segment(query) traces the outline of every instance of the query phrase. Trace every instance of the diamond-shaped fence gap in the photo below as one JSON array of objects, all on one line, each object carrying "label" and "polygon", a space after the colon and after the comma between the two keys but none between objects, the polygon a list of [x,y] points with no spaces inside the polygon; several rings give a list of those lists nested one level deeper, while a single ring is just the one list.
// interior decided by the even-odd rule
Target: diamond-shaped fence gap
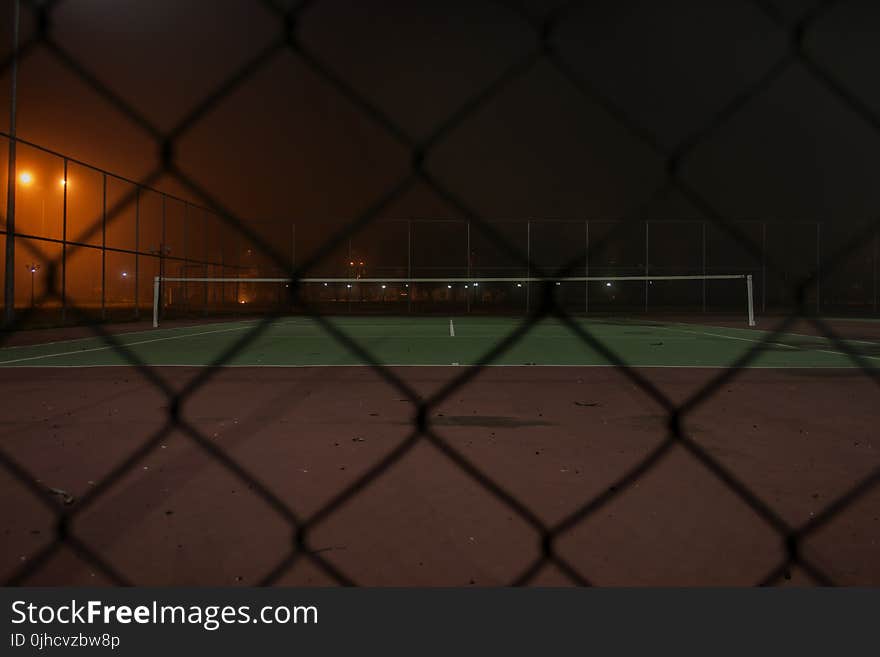
[{"label": "diamond-shaped fence gap", "polygon": [[[748,488],[768,501],[791,527],[801,526],[821,516],[826,508],[849,491],[854,482],[869,476],[880,463],[880,457],[872,458],[871,422],[872,405],[866,402],[874,394],[872,383],[853,370],[828,369],[822,374],[804,375],[797,370],[763,369],[746,370],[734,383],[725,385],[714,397],[688,415],[689,438],[734,473]],[[765,397],[760,391],[777,386],[786,390],[785,396]]]},{"label": "diamond-shaped fence gap", "polygon": [[[632,386],[607,368],[580,369],[543,367],[539,368],[487,368],[476,381],[458,389],[442,403],[432,408],[429,425],[460,455],[526,505],[548,525],[557,525],[574,513],[587,497],[603,493],[609,486],[620,488],[619,475],[657,448],[657,435],[664,433],[668,423],[666,414],[654,412],[653,403],[632,392]],[[544,392],[539,398],[531,392],[537,387]]]},{"label": "diamond-shaped fence gap", "polygon": [[[276,369],[263,374],[249,368],[228,368],[209,385],[198,388],[187,405],[186,421],[225,450],[227,455],[248,470],[259,474],[261,483],[282,499],[300,516],[309,516],[317,512],[343,489],[379,462],[408,435],[411,404],[402,403],[381,377],[368,368],[334,369],[329,382],[320,370],[310,368]],[[359,404],[346,403],[345,391],[358,392]],[[399,436],[390,428],[399,427]]]},{"label": "diamond-shaped fence gap", "polygon": [[238,575],[254,584],[265,569],[288,547],[292,518],[257,482],[240,468],[232,467],[222,454],[222,447],[205,447],[208,438],[192,443],[192,433],[184,426],[169,437],[162,447],[149,453],[117,480],[111,490],[77,516],[75,534],[91,545],[128,577],[142,585],[185,581],[195,584],[226,581],[233,586]]},{"label": "diamond-shaped fence gap", "polygon": [[671,413],[675,410],[675,406],[660,389],[636,369],[630,365],[619,355],[602,341],[595,337],[592,331],[569,315],[557,308],[554,312],[556,318],[560,320],[580,341],[600,355],[608,364],[613,365],[660,406]]},{"label": "diamond-shaped fence gap", "polygon": [[[51,35],[73,57],[104,83],[164,130],[177,122],[182,107],[195,105],[200,99],[223,89],[225,80],[259,52],[278,30],[278,22],[267,12],[262,12],[250,2],[227,2],[220,12],[205,14],[199,7],[178,3],[135,3],[127,5],[91,6],[69,1],[54,13],[55,25]],[[98,21],[103,24],[102,39],[90,38],[87,32],[77,29],[81,23]],[[155,39],[153,30],[169,25],[194,24],[199,26],[193,30],[166,30],[162,39]],[[180,61],[187,61],[187,67],[180,67]],[[190,71],[198,71],[200,75],[192,76]],[[248,30],[239,29],[245,23]]]},{"label": "diamond-shaped fence gap", "polygon": [[[643,197],[662,184],[664,174],[662,157],[635,137],[591,98],[587,97],[542,59],[475,109],[467,119],[430,151],[423,174],[453,206],[463,205],[481,217],[584,217],[617,217],[625,214]],[[545,100],[528,113],[520,110],[537,96]],[[471,173],[474,169],[493,172],[490,177],[475,177]],[[621,180],[629,181],[626,191],[619,185]],[[584,184],[589,184],[590,193],[584,196]],[[547,199],[547,203],[536,203],[536,199]]]},{"label": "diamond-shaped fence gap", "polygon": [[[785,35],[745,1],[712,6],[702,3],[677,2],[664,6],[647,3],[620,4],[612,2],[585,3],[565,21],[555,26],[552,36],[553,52],[550,56],[579,78],[589,80],[600,92],[650,133],[664,148],[681,150],[683,145],[699,139],[699,128],[724,108],[735,112],[734,97],[747,95],[750,89],[786,52]],[[655,29],[670,10],[677,15],[676,21],[666,23],[663,31]],[[608,61],[617,62],[614,68],[607,66]],[[677,48],[667,47],[670,42],[677,43]]]},{"label": "diamond-shaped fence gap", "polygon": [[677,447],[666,453],[624,490],[556,539],[557,550],[562,557],[593,577],[596,584],[619,586],[707,585],[748,585],[762,575],[781,555],[777,533],[760,520],[749,507],[711,473]]},{"label": "diamond-shaped fence gap", "polygon": [[145,133],[158,142],[162,139],[162,133],[160,129],[132,105],[106,85],[86,67],[69,53],[49,35],[42,39],[41,45],[60,63],[99,96],[119,114],[138,127]]},{"label": "diamond-shaped fence gap", "polygon": [[[369,7],[350,2],[342,3],[331,0],[315,4],[301,23],[299,33],[301,44],[319,57],[362,96],[367,98],[407,134],[423,136],[430,134],[456,114],[467,110],[468,100],[490,92],[497,77],[532,49],[533,35],[520,21],[511,20],[509,13],[492,2],[464,3],[456,6],[456,20],[450,20],[449,7],[436,3],[412,3],[397,8],[393,15],[372,11]],[[427,97],[432,98],[430,103],[421,102]],[[485,47],[490,39],[493,47]],[[387,75],[392,68],[396,75]]]},{"label": "diamond-shaped fence gap", "polygon": [[438,457],[437,451],[425,442],[420,442],[403,458],[342,507],[308,532],[313,549],[330,546],[346,547],[319,554],[347,572],[359,583],[367,585],[397,585],[409,582],[427,585],[499,585],[507,583],[536,552],[536,531],[511,505],[485,493],[485,489],[457,464]]}]

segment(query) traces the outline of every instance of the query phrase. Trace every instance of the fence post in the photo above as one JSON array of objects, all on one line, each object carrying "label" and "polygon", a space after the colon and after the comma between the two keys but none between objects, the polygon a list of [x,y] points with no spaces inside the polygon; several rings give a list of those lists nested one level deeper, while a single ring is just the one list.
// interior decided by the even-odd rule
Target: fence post
[{"label": "fence post", "polygon": [[468,282],[466,286],[466,307],[467,313],[471,313],[471,284],[470,280],[472,275],[471,266],[471,224],[469,219],[467,222],[467,242],[466,247],[467,251],[466,255],[467,261],[466,259],[467,274]]},{"label": "fence post", "polygon": [[762,238],[761,261],[762,300],[762,314],[766,314],[766,298],[767,294],[766,273],[766,249],[767,245],[766,234],[766,221],[762,221]]},{"label": "fence post", "polygon": [[[585,278],[589,279],[589,220],[585,220]],[[589,314],[589,280],[585,280],[585,314]]]},{"label": "fence post", "polygon": [[[213,269],[209,269],[210,247],[208,225],[208,212],[202,209],[204,245],[203,257],[205,264],[205,277],[209,278],[211,272],[216,271]],[[209,298],[209,289],[210,283],[206,282],[203,285],[203,315],[207,316],[208,312]],[[222,246],[221,248],[221,261],[222,259]],[[223,276],[222,270],[220,276]]]},{"label": "fence post", "polygon": [[[644,275],[649,277],[649,221],[645,220],[645,258]],[[649,312],[648,311],[649,295],[648,282],[646,278],[644,285],[645,313]]]},{"label": "fence post", "polygon": [[136,320],[140,318],[139,299],[139,258],[140,254],[139,231],[140,194],[141,187],[137,185],[135,199],[135,267],[134,308],[134,316]]},{"label": "fence post", "polygon": [[15,0],[13,7],[13,34],[11,72],[10,127],[8,158],[7,197],[5,258],[4,315],[5,324],[9,325],[14,321],[15,313],[15,229],[16,155],[16,122],[17,100],[17,80],[19,37],[20,0]]},{"label": "fence post", "polygon": [[159,263],[160,277],[158,289],[159,289],[159,314],[161,315],[164,304],[165,296],[165,278],[166,274],[165,269],[166,234],[166,197],[163,193],[162,197],[161,212],[162,223],[161,232],[161,241],[159,251]]},{"label": "fence post", "polygon": [[821,223],[817,221],[816,224],[816,314],[821,315]]},{"label": "fence post", "polygon": [[531,277],[531,247],[530,228],[531,222],[529,218],[527,221],[527,252],[526,301],[526,315],[530,314],[530,285],[529,280]]},{"label": "fence post", "polygon": [[703,277],[702,284],[702,312],[706,314],[707,308],[707,281],[705,277],[707,273],[707,261],[706,238],[706,221],[701,221],[702,245],[702,273]]},{"label": "fence post", "polygon": [[68,160],[64,157],[63,166],[63,196],[62,219],[62,270],[61,293],[62,302],[61,315],[62,324],[66,321],[66,279],[67,257],[67,216],[68,194],[68,186],[67,182],[68,176]]},{"label": "fence post", "polygon": [[[182,230],[183,234],[182,241],[182,264],[182,276],[184,279],[188,276],[187,239],[187,224],[189,213],[189,204],[184,200],[184,213]],[[189,306],[188,285],[185,279],[181,284],[183,296],[183,303],[184,311],[188,316],[189,312]]]},{"label": "fence post", "polygon": [[107,285],[106,276],[106,243],[107,199],[107,178],[106,173],[102,173],[102,254],[101,252],[102,262],[101,291],[101,312],[102,320],[106,320],[106,289]]},{"label": "fence post", "polygon": [[873,308],[873,312],[876,314],[878,310],[878,255],[880,255],[880,226],[875,230],[873,244],[873,256],[872,260],[873,276],[873,298],[872,302]]}]

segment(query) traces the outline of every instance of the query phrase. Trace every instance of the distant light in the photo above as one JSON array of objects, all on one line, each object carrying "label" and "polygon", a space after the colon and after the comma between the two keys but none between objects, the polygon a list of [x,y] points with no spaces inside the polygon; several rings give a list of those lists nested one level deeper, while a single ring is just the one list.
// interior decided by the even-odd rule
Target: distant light
[{"label": "distant light", "polygon": [[606,287],[611,287],[612,285],[612,283],[610,282],[606,282]]},{"label": "distant light", "polygon": [[30,268],[30,272],[32,273],[36,273],[37,269],[37,268],[33,266]]},{"label": "distant light", "polygon": [[478,286],[478,283],[474,283],[473,286],[476,287]]},{"label": "distant light", "polygon": [[404,285],[408,288],[409,286],[409,284]]},{"label": "distant light", "polygon": [[522,283],[518,283],[515,285],[519,288],[523,287],[522,286]]},{"label": "distant light", "polygon": [[558,286],[562,285],[561,284],[561,282],[557,281],[556,284]]},{"label": "distant light", "polygon": [[347,288],[351,288],[352,286],[351,284],[347,284]]},{"label": "distant light", "polygon": [[466,284],[463,286],[467,289],[469,287],[468,284]]},{"label": "distant light", "polygon": [[27,185],[31,184],[33,181],[33,175],[29,172],[24,172],[20,174],[19,179],[20,183]]},{"label": "distant light", "polygon": [[447,286],[450,290],[452,287],[451,283],[450,285]]},{"label": "distant light", "polygon": [[350,261],[350,266],[354,266],[354,262],[352,261]]},{"label": "distant light", "polygon": [[126,271],[122,271],[121,274],[122,278],[127,278],[128,274]]},{"label": "distant light", "polygon": [[328,283],[324,282],[323,284],[325,287],[328,286]]},{"label": "distant light", "polygon": [[382,289],[386,289],[386,285],[384,284],[382,284],[381,287]]},{"label": "distant light", "polygon": [[61,186],[65,186],[67,183],[67,181],[63,178],[59,180],[59,182]]},{"label": "distant light", "polygon": [[359,262],[360,266],[363,266],[364,264],[364,262],[362,261]]},{"label": "distant light", "polygon": [[243,299],[238,302],[241,304],[246,304],[247,302],[247,301]]}]

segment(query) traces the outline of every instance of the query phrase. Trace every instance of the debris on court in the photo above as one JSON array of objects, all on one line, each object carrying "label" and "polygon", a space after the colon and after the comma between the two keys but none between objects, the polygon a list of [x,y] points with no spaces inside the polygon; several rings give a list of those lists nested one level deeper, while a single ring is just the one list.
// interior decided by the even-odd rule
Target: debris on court
[{"label": "debris on court", "polygon": [[60,497],[64,505],[67,506],[72,505],[75,501],[75,497],[66,491],[61,489],[55,488],[48,488],[49,493],[55,496]]}]

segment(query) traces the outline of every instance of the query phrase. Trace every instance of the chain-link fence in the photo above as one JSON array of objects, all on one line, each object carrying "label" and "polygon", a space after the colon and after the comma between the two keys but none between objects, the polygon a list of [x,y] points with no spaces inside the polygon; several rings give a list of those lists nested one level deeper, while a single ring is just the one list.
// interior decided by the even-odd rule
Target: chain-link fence
[{"label": "chain-link fence", "polygon": [[[102,191],[98,205],[79,205],[80,217],[37,236],[24,232],[14,220],[19,212],[35,215],[24,193],[8,195],[5,227],[7,299],[14,297],[23,273],[28,284],[37,274],[21,265],[38,263],[41,285],[34,289],[31,302],[7,315],[4,342],[50,303],[64,308],[69,320],[82,321],[128,361],[135,372],[167,398],[167,417],[161,429],[104,475],[74,507],[59,507],[47,498],[38,473],[29,471],[3,450],[0,459],[4,469],[56,513],[55,539],[13,574],[8,583],[23,583],[65,546],[119,585],[130,581],[71,530],[73,521],[108,493],[174,431],[181,432],[235,478],[243,481],[290,524],[291,547],[262,580],[273,584],[300,559],[310,561],[339,583],[356,583],[310,543],[310,532],[383,476],[418,445],[426,443],[532,529],[541,554],[512,583],[529,583],[545,565],[553,564],[576,584],[590,584],[593,574],[581,571],[557,551],[558,540],[641,481],[671,448],[680,446],[776,532],[784,547],[784,559],[770,568],[761,583],[774,583],[795,566],[823,585],[833,578],[802,553],[803,542],[878,486],[880,467],[857,480],[805,523],[794,526],[687,433],[684,420],[736,378],[799,319],[805,320],[874,383],[880,383],[876,368],[814,311],[830,296],[861,311],[876,311],[878,220],[866,220],[824,241],[820,231],[835,232],[831,225],[785,226],[785,235],[769,236],[773,223],[744,224],[715,206],[691,160],[694,151],[767,94],[792,67],[816,82],[856,121],[880,136],[880,118],[874,108],[810,52],[808,36],[841,2],[818,2],[792,19],[770,2],[739,2],[760,14],[767,28],[788,36],[786,48],[763,64],[762,72],[672,143],[656,136],[643,120],[570,63],[558,39],[587,3],[568,1],[541,15],[516,2],[492,6],[528,30],[532,44],[420,138],[413,135],[299,36],[319,2],[306,1],[289,8],[268,0],[257,7],[275,18],[277,31],[256,54],[226,77],[168,130],[161,129],[62,45],[55,35],[61,8],[76,4],[71,0],[23,1],[22,6],[36,27],[0,65],[4,74],[38,51],[49,56],[152,140],[159,154],[156,167],[139,181],[120,180],[63,156],[58,176],[62,217],[71,213],[74,177],[92,176]],[[508,266],[540,276],[569,276],[600,260],[607,245],[633,232],[642,234],[655,199],[676,195],[698,214],[693,240],[734,244],[741,257],[761,269],[763,299],[789,311],[730,367],[720,371],[683,403],[674,402],[658,384],[630,365],[557,303],[549,285],[536,292],[527,317],[471,367],[463,368],[435,393],[426,397],[301,297],[296,281],[318,270],[386,216],[387,210],[417,187],[428,189],[454,212],[459,228],[466,226]],[[316,513],[303,518],[292,501],[285,500],[186,420],[184,409],[195,393],[213,384],[221,368],[277,321],[276,315],[263,317],[229,349],[182,387],[175,389],[102,324],[90,323],[96,306],[106,313],[112,272],[138,269],[138,280],[150,280],[184,252],[183,267],[226,268],[223,246],[192,243],[183,233],[184,222],[169,221],[167,196],[144,197],[141,191],[164,177],[174,179],[198,204],[180,200],[175,211],[184,214],[195,211],[216,224],[224,244],[256,250],[264,265],[291,277],[290,300],[348,350],[355,354],[412,406],[411,433]],[[598,352],[637,388],[666,409],[666,436],[640,462],[621,473],[609,490],[584,501],[561,521],[551,525],[445,439],[434,424],[432,412],[547,318],[555,318],[582,342]],[[261,74],[282,51],[335,92],[339,103],[355,111],[409,154],[405,173],[339,230],[302,257],[292,258],[288,243],[266,239],[252,223],[231,211],[177,163],[179,143],[251,78]],[[539,251],[478,211],[466,194],[434,173],[429,161],[450,136],[537,67],[547,67],[566,82],[566,96],[588,101],[592,109],[665,164],[657,188],[643,194],[644,203],[597,231],[563,262],[548,264]],[[115,234],[152,202],[165,221],[135,233],[135,248],[114,246]],[[67,289],[68,268],[102,272],[99,286],[85,290]],[[12,190],[20,173],[14,163],[32,145],[6,140],[12,154],[7,175]],[[796,254],[791,234],[802,235],[808,258]],[[136,284],[130,292],[111,291],[109,299],[133,297],[144,292]],[[785,248],[775,252],[761,242],[785,239]],[[710,269],[705,254],[693,268]],[[37,248],[35,241],[51,242],[52,248]]]}]

